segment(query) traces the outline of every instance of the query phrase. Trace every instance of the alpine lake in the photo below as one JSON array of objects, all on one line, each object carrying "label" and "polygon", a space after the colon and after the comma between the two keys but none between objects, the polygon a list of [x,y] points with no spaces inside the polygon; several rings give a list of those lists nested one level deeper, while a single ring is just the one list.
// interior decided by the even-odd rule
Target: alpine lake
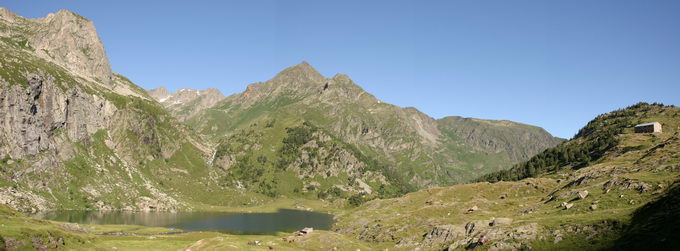
[{"label": "alpine lake", "polygon": [[138,225],[152,227],[165,227],[171,230],[180,229],[186,231],[212,231],[233,234],[272,234],[278,232],[292,232],[307,227],[322,230],[329,230],[334,222],[333,215],[324,213],[287,209],[280,209],[273,213],[239,213],[217,212],[138,212],[116,211],[55,211],[43,212],[31,215],[31,217],[45,220],[67,222],[83,224],[92,224]]}]

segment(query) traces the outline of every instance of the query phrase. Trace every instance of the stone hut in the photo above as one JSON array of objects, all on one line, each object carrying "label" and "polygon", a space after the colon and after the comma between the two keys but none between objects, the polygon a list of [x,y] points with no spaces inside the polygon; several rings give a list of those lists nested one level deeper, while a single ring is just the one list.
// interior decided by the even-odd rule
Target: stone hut
[{"label": "stone hut", "polygon": [[658,122],[649,122],[651,123],[647,123],[639,124],[634,127],[635,131],[635,133],[661,133],[662,131],[662,127],[660,123]]}]

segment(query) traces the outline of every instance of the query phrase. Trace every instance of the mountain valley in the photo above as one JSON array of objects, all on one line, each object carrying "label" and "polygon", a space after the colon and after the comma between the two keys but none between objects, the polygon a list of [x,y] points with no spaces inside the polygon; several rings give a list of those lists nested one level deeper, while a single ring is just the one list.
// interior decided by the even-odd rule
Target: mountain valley
[{"label": "mountain valley", "polygon": [[[345,74],[325,77],[306,61],[286,68],[267,81],[249,84],[243,92],[225,96],[217,89],[196,90],[183,87],[172,94],[164,87],[145,90],[112,69],[93,22],[65,9],[41,18],[25,18],[0,7],[0,250],[246,250],[591,250],[672,250],[679,247],[680,185],[680,108],[671,105],[640,103],[595,117],[570,140],[555,137],[540,127],[504,120],[490,120],[452,116],[435,119],[412,107],[403,108],[383,102],[366,91]],[[334,214],[332,228],[305,233],[227,233],[216,231],[186,231],[169,227],[59,222],[32,217],[35,212],[66,211],[150,213],[157,212],[270,213],[282,208]],[[636,133],[635,125],[659,121],[664,131],[653,133]]]}]

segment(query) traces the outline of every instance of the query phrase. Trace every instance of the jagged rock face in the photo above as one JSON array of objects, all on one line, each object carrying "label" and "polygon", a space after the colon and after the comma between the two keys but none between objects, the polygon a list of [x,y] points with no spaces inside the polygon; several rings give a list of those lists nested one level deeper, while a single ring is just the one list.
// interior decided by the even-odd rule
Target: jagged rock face
[{"label": "jagged rock face", "polygon": [[347,75],[339,74],[327,79],[305,61],[282,71],[271,80],[250,84],[243,93],[233,95],[188,119],[188,123],[204,134],[219,137],[230,134],[235,130],[269,118],[306,120],[328,131],[332,136],[361,149],[369,156],[378,159],[401,175],[410,183],[422,187],[460,183],[482,174],[506,168],[517,162],[558,143],[550,134],[539,128],[506,121],[475,120],[471,123],[461,123],[448,119],[436,120],[413,108],[402,108],[382,102],[353,82]]},{"label": "jagged rock face", "polygon": [[[62,131],[71,139],[77,141],[82,140],[99,130],[107,127],[110,119],[114,115],[116,108],[111,102],[99,96],[85,93],[77,88],[68,93],[62,92],[51,79],[45,79],[41,76],[36,75],[28,80],[28,88],[25,89],[18,85],[14,85],[8,88],[0,89],[0,122],[4,144],[0,148],[0,155],[5,155],[11,158],[21,158],[34,155],[47,150],[57,150],[59,146],[54,140],[54,135]],[[2,86],[8,86],[8,83],[3,83]]]},{"label": "jagged rock face", "polygon": [[203,90],[198,90],[186,88],[180,89],[174,93],[169,93],[165,87],[160,87],[155,89],[147,90],[147,93],[153,98],[159,102],[177,118],[181,121],[185,120],[189,117],[194,115],[200,111],[213,106],[224,98],[224,96],[218,89],[210,88]]},{"label": "jagged rock face", "polygon": [[110,65],[103,46],[97,34],[93,22],[66,10],[61,10],[44,18],[26,19],[4,9],[0,9],[0,22],[10,29],[3,29],[0,33],[2,37],[20,37],[25,39],[24,46],[31,48],[35,51],[35,55],[64,67],[74,74],[99,81],[108,85],[113,77]]},{"label": "jagged rock face", "polygon": [[[155,187],[136,167],[154,159],[170,158],[183,141],[181,131],[175,128],[159,128],[158,124],[167,123],[167,118],[137,109],[131,104],[149,102],[131,98],[123,104],[119,102],[128,99],[106,91],[98,92],[91,89],[94,84],[85,82],[71,83],[68,87],[55,76],[62,76],[66,71],[53,74],[38,69],[27,73],[26,83],[9,83],[0,79],[0,160],[1,179],[15,185],[11,187],[0,187],[0,202],[22,211],[44,210],[67,207],[73,198],[64,197],[64,193],[83,197],[87,206],[103,209],[150,210],[175,210],[182,205],[173,197]],[[96,176],[82,177],[83,173],[98,173]],[[118,195],[125,189],[125,196]],[[152,194],[146,197],[139,197],[144,194]],[[124,174],[114,170],[125,170]],[[110,97],[116,97],[113,102]],[[50,196],[44,196],[46,191]]]}]

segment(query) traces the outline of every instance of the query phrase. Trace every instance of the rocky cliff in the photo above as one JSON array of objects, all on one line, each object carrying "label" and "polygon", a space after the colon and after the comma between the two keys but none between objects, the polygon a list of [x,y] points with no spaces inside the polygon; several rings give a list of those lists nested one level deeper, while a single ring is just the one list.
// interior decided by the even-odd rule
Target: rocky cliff
[{"label": "rocky cliff", "polygon": [[[208,167],[205,163],[210,151],[186,128],[147,95],[145,91],[122,76],[111,72],[103,47],[97,36],[92,22],[73,13],[63,10],[44,18],[32,19],[24,18],[0,8],[0,141],[0,202],[21,210],[74,209],[176,210],[191,207],[192,201],[206,199],[208,192],[219,190],[228,195],[233,190],[222,187],[208,177],[219,175],[219,170]],[[186,180],[195,180],[191,185],[185,184]],[[177,176],[187,176],[178,181]]]},{"label": "rocky cliff", "polygon": [[103,46],[98,36],[92,21],[66,10],[62,10],[42,18],[29,19],[21,17],[3,8],[0,8],[0,19],[2,19],[2,28],[0,34],[6,42],[11,41],[22,47],[32,50],[34,55],[65,68],[73,74],[107,84],[114,78]]}]

